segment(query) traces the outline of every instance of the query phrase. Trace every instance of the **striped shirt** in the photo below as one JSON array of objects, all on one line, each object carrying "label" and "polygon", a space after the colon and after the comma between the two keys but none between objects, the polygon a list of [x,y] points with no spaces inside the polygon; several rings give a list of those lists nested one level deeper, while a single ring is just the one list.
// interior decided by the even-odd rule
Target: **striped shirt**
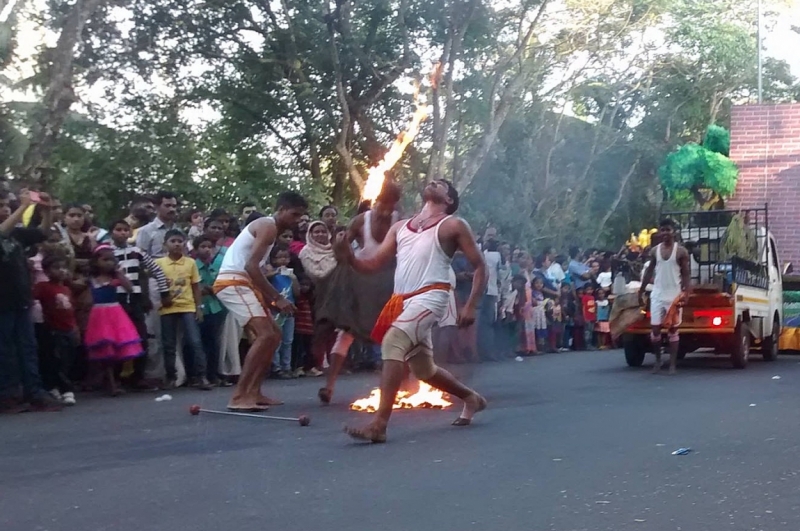
[{"label": "striped shirt", "polygon": [[[148,254],[140,250],[138,247],[132,246],[121,247],[114,244],[113,247],[115,256],[126,277],[130,280],[133,286],[133,293],[139,294],[142,293],[142,288],[140,275],[142,267],[156,280],[160,294],[169,292],[168,284],[164,272]],[[117,293],[127,293],[122,287],[118,286]]]}]

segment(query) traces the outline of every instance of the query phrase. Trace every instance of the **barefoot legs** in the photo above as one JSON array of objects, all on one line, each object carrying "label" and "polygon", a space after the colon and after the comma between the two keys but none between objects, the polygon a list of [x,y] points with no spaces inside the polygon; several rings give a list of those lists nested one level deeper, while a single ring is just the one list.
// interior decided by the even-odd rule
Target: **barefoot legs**
[{"label": "barefoot legs", "polygon": [[339,329],[337,333],[336,341],[332,350],[331,363],[326,376],[326,387],[319,390],[318,397],[323,404],[327,404],[331,401],[335,386],[336,381],[347,357],[348,352],[354,340],[354,335]]},{"label": "barefoot legs", "polygon": [[262,395],[260,390],[262,382],[271,366],[274,353],[280,343],[281,331],[271,319],[266,317],[254,317],[247,325],[254,339],[247,353],[239,380],[229,402],[228,407],[232,409],[264,410],[268,404],[275,403],[280,404],[280,401],[270,399]]},{"label": "barefoot legs", "polygon": [[471,424],[471,421],[475,414],[485,409],[487,402],[482,396],[456,379],[450,372],[438,366],[433,376],[425,380],[426,383],[434,387],[464,400],[464,405],[461,414],[452,424],[456,426],[465,426]]},{"label": "barefoot legs", "polygon": [[354,439],[376,443],[386,442],[386,430],[395,400],[404,376],[404,363],[396,360],[383,360],[380,389],[381,393],[381,400],[373,421],[363,428],[345,427],[345,432]]}]

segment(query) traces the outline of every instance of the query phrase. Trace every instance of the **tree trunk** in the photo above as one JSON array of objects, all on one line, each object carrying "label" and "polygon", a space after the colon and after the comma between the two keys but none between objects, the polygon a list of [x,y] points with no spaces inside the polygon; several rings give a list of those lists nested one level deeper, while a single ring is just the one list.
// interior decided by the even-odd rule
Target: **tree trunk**
[{"label": "tree trunk", "polygon": [[[458,2],[453,4],[449,17],[448,34],[440,61],[439,68],[444,69],[444,79],[434,87],[434,116],[431,155],[429,162],[427,174],[428,180],[443,178],[444,174],[448,130],[454,114],[457,110],[454,101],[454,81],[453,72],[457,61],[461,54],[465,33],[471,22],[477,5],[477,0],[472,0],[465,6],[461,6]],[[440,113],[443,106],[444,114]],[[439,100],[443,97],[444,101]]]},{"label": "tree trunk", "polygon": [[[340,125],[340,130],[335,147],[349,176],[357,185],[361,189],[364,185],[364,179],[358,171],[349,149],[349,141],[351,137],[352,125],[350,106],[345,93],[341,63],[340,63],[333,16],[328,5],[327,26],[330,38],[331,55],[336,79],[336,92],[341,107],[342,117]],[[343,193],[341,184],[337,182],[334,188],[334,195],[338,196]],[[338,6],[343,10],[349,9],[349,2],[343,2]]]},{"label": "tree trunk", "polygon": [[76,47],[80,44],[84,26],[96,9],[102,4],[102,0],[76,0],[67,16],[52,56],[52,61],[49,67],[47,86],[43,100],[43,115],[32,128],[31,140],[27,151],[24,156],[20,174],[23,180],[32,185],[36,183],[43,184],[42,172],[48,163],[56,144],[57,139],[71,106],[77,100],[72,86],[73,78],[73,61]]},{"label": "tree trunk", "polygon": [[601,236],[606,224],[618,207],[623,197],[627,185],[631,177],[635,171],[639,163],[639,159],[637,158],[627,173],[623,177],[621,184],[616,197],[602,218],[592,239],[591,244],[594,247]]},{"label": "tree trunk", "polygon": [[[498,134],[510,111],[515,108],[521,101],[520,95],[535,77],[530,59],[535,50],[533,43],[533,36],[550,1],[545,0],[539,5],[535,16],[523,32],[520,24],[520,36],[515,51],[499,66],[489,100],[490,109],[484,133],[476,147],[470,154],[459,174],[458,192],[462,193],[468,188],[494,144]],[[507,76],[507,68],[513,64],[517,64],[517,71],[506,84],[499,98],[496,93],[496,87],[502,85],[501,81]],[[496,97],[500,100],[495,104]]]}]

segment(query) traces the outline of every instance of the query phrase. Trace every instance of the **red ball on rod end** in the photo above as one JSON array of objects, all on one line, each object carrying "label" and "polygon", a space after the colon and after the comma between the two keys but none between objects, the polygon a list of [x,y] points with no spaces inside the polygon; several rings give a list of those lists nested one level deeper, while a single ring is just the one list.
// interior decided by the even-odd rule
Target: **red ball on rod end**
[{"label": "red ball on rod end", "polygon": [[310,417],[306,415],[302,415],[298,417],[299,424],[302,426],[308,426],[310,423]]},{"label": "red ball on rod end", "polygon": [[194,416],[198,415],[201,411],[201,407],[200,406],[195,404],[195,405],[190,406],[189,410],[190,414]]}]

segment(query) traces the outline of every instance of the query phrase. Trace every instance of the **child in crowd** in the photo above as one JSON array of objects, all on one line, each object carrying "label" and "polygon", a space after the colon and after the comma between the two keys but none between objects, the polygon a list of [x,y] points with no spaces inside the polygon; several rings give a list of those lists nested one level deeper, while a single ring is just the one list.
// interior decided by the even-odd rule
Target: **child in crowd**
[{"label": "child in crowd", "polygon": [[[288,268],[290,257],[288,245],[281,241],[273,247],[270,257],[270,265],[266,275],[270,282],[281,295],[294,304],[300,292],[300,287],[297,279],[292,270]],[[273,358],[272,369],[273,374],[282,379],[290,379],[294,377],[292,370],[292,346],[294,337],[295,319],[294,315],[287,315],[277,312],[273,312],[273,316],[282,332],[282,340]]]},{"label": "child in crowd", "polygon": [[203,234],[204,229],[204,213],[202,209],[195,208],[191,210],[190,215],[190,226],[188,230],[188,236],[191,241],[195,238]]},{"label": "child in crowd", "polygon": [[561,343],[563,339],[563,310],[560,296],[557,296],[553,299],[547,299],[545,306],[548,325],[549,352],[562,352]]},{"label": "child in crowd", "polygon": [[540,277],[534,277],[531,283],[531,293],[532,299],[531,303],[533,307],[533,321],[536,338],[536,343],[538,351],[542,353],[546,351],[546,343],[548,336],[548,326],[544,302],[545,298],[543,293],[544,283]]},{"label": "child in crowd", "polygon": [[[215,255],[227,249],[228,248],[222,245],[225,237],[223,224],[221,220],[209,218],[204,221],[204,230],[202,235],[210,239],[214,250],[213,254]],[[192,256],[196,258],[196,254]],[[192,250],[194,254],[196,251]]]},{"label": "child in crowd", "polygon": [[562,310],[562,335],[558,347],[560,351],[568,351],[571,347],[572,337],[573,319],[575,307],[574,298],[571,284],[564,282],[560,288],[560,303]]},{"label": "child in crowd", "polygon": [[519,274],[512,277],[512,293],[514,293],[514,302],[512,310],[512,319],[518,323],[522,321],[523,317],[524,306],[526,305],[526,287],[527,281],[525,277]]},{"label": "child in crowd", "polygon": [[510,277],[508,281],[507,291],[502,292],[500,305],[498,315],[498,320],[501,331],[502,348],[504,355],[515,355],[516,345],[519,332],[518,328],[521,317],[521,308],[519,307],[520,293],[524,296],[525,286],[525,278],[520,275]]},{"label": "child in crowd", "polygon": [[43,384],[53,397],[66,405],[75,405],[74,387],[69,376],[77,356],[77,348],[80,343],[80,337],[75,312],[75,307],[71,290],[68,285],[71,275],[66,257],[61,254],[46,254],[40,263],[47,281],[35,284],[33,294],[42,311],[43,321],[43,341],[40,345],[40,371]]},{"label": "child in crowd", "polygon": [[116,396],[123,393],[116,383],[115,370],[120,363],[143,355],[142,341],[135,327],[117,300],[117,288],[121,286],[129,293],[133,291],[133,286],[118,266],[112,246],[100,245],[93,251],[89,264],[90,278],[90,287],[93,303],[89,316],[84,342],[89,360],[103,363],[110,394]]},{"label": "child in crowd", "polygon": [[594,350],[595,346],[593,341],[595,324],[597,320],[597,316],[596,303],[594,293],[594,288],[592,284],[587,284],[584,288],[584,292],[581,298],[584,321],[584,336],[585,348],[589,350]]},{"label": "child in crowd", "polygon": [[[129,244],[131,233],[131,226],[126,220],[117,220],[110,225],[111,242],[114,255],[125,277],[130,281],[132,289],[129,293],[121,286],[117,286],[117,299],[136,328],[142,341],[143,349],[147,351],[148,335],[146,323],[146,314],[153,308],[148,293],[148,282],[145,272],[154,278],[156,282],[163,301],[169,297],[169,288],[163,271],[149,255],[134,245]],[[135,359],[133,363],[133,373],[130,378],[130,385],[136,390],[156,390],[157,386],[150,384],[143,379],[147,362],[147,356],[142,356]]]},{"label": "child in crowd", "polygon": [[584,333],[586,324],[583,308],[584,287],[580,288],[575,288],[572,304],[570,309],[572,320],[572,349],[576,351],[585,350],[586,346]]},{"label": "child in crowd", "polygon": [[220,335],[226,315],[226,311],[221,303],[216,297],[212,288],[217,276],[224,257],[224,251],[216,253],[213,239],[205,235],[195,238],[193,245],[196,255],[196,264],[200,278],[200,288],[202,296],[203,320],[200,324],[200,331],[201,339],[206,356],[206,377],[211,385],[226,387],[232,385],[225,376],[219,374]]},{"label": "child in crowd", "polygon": [[611,305],[607,297],[607,290],[601,287],[597,292],[596,302],[597,320],[595,328],[598,348],[602,349],[610,348],[611,344],[609,318]]},{"label": "child in crowd", "polygon": [[185,237],[182,231],[173,228],[165,234],[165,247],[168,255],[155,261],[165,273],[170,289],[169,302],[160,308],[162,341],[167,379],[166,389],[174,389],[177,385],[176,354],[179,325],[183,325],[184,334],[193,354],[191,370],[194,374],[189,380],[189,386],[211,391],[212,387],[206,376],[206,356],[202,343],[198,322],[202,321],[204,308],[200,288],[200,275],[195,261],[184,255]]},{"label": "child in crowd", "polygon": [[[292,346],[292,365],[294,377],[311,376],[317,377],[323,375],[322,371],[314,367],[312,347],[314,335],[314,328],[312,304],[313,285],[308,277],[304,275],[299,280],[300,292],[296,299],[295,326],[295,334]],[[308,366],[308,372],[304,368]]]},{"label": "child in crowd", "polygon": [[[59,254],[64,257],[68,264],[69,270],[69,259],[66,251],[66,247],[61,242],[61,236],[59,232],[55,230],[51,230],[47,232],[47,240],[37,245],[37,253],[28,260],[32,283],[34,286],[39,283],[47,282],[48,278],[43,269],[42,262],[46,255],[50,255]],[[49,341],[49,333],[45,325],[41,303],[34,297],[30,309],[30,315],[34,326],[37,345],[41,348],[45,348]],[[54,393],[54,398],[59,399]]]},{"label": "child in crowd", "polygon": [[292,229],[288,229],[279,235],[278,234],[277,243],[284,245],[288,248],[293,240],[294,238],[294,232]]}]

